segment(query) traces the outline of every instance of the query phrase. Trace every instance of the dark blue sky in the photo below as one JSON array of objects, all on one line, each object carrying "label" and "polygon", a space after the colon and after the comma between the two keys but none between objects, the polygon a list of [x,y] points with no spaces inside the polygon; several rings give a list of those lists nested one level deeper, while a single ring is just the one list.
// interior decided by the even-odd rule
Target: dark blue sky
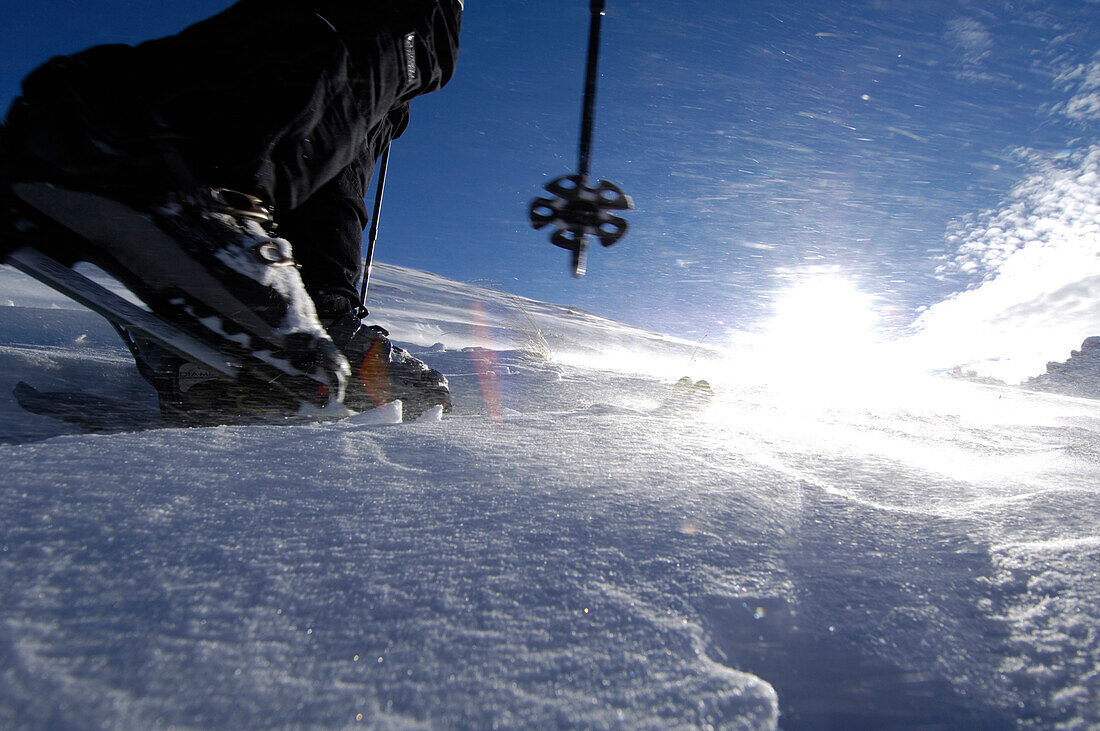
[{"label": "dark blue sky", "polygon": [[[849,0],[714,2],[709,0],[608,1],[592,172],[619,184],[637,203],[628,236],[614,249],[593,251],[585,279],[569,277],[566,254],[527,226],[526,206],[545,182],[574,168],[589,10],[587,0],[468,0],[458,76],[445,90],[414,103],[412,126],[395,146],[377,258],[467,281],[482,280],[518,294],[578,306],[656,330],[719,340],[727,329],[750,326],[766,317],[773,294],[806,267],[833,267],[858,281],[863,290],[880,298],[891,325],[907,325],[917,307],[935,302],[967,282],[935,280],[936,257],[951,253],[944,234],[954,222],[995,205],[1025,171],[1015,150],[1026,147],[1053,153],[1092,142],[1089,131],[1050,112],[1067,94],[1055,81],[1060,71],[1089,61],[1100,48],[1100,3],[1078,0],[1032,1]],[[0,14],[0,102],[11,101],[21,76],[46,57],[103,42],[135,42],[171,32],[229,5],[224,0],[166,4],[157,0],[8,0]]]}]

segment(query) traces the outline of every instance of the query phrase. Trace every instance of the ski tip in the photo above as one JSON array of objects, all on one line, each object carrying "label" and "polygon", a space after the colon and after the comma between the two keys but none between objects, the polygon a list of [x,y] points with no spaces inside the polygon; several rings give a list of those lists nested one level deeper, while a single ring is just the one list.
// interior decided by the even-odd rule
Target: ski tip
[{"label": "ski tip", "polygon": [[29,384],[24,381],[19,381],[13,389],[13,394],[17,399],[21,396],[32,396],[36,395],[40,392]]}]

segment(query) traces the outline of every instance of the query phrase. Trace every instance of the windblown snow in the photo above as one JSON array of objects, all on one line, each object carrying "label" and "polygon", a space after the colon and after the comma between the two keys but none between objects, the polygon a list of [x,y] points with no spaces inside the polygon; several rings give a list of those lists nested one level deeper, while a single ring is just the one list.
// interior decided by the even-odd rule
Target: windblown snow
[{"label": "windblown snow", "polygon": [[[3,266],[0,273],[0,458],[0,718],[5,728],[192,727],[556,728],[1091,727],[1100,717],[1100,402],[944,379],[901,380],[865,399],[855,390],[739,378],[751,353],[722,353],[576,311],[407,270],[377,265],[371,318],[452,380],[456,411],[439,422],[393,423],[385,414],[340,422],[92,434],[21,411],[9,394],[20,379],[42,390],[78,390],[156,405],[107,323]],[[710,380],[717,395],[706,409],[666,401],[683,375]]]}]

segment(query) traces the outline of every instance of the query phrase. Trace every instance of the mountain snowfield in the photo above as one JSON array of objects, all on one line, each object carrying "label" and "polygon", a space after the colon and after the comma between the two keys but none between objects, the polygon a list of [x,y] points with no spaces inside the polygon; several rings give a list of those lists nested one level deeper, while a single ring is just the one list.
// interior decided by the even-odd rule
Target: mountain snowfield
[{"label": "mountain snowfield", "polygon": [[[107,323],[5,266],[0,271],[0,577],[0,725],[6,728],[178,728],[339,727],[408,728],[566,727],[613,728],[1098,727],[1100,721],[1100,402],[960,381],[880,372],[855,358],[829,369],[819,349],[785,350],[787,368],[758,367],[752,349],[725,352],[631,328],[587,313],[378,264],[372,290],[372,320],[451,378],[456,410],[440,422],[388,423],[387,412],[336,422],[92,434],[21,411],[9,394],[21,379],[42,390],[77,390],[156,404]],[[710,380],[716,396],[706,409],[670,400],[673,383],[683,375]]]}]

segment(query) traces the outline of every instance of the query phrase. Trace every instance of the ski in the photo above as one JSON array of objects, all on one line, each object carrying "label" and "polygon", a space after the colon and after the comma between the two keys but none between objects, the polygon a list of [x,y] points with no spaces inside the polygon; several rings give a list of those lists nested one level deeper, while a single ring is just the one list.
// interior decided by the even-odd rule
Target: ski
[{"label": "ski", "polygon": [[89,432],[108,433],[141,430],[165,426],[159,414],[147,408],[127,401],[78,392],[43,392],[21,381],[13,389],[13,395],[20,407],[29,412],[71,424]]},{"label": "ski", "polygon": [[184,358],[200,364],[226,377],[237,378],[242,368],[242,362],[238,359],[221,352],[178,328],[152,313],[142,309],[69,267],[36,249],[24,247],[9,254],[5,262],[117,324],[132,333],[137,334]]},{"label": "ski", "polygon": [[712,387],[707,380],[693,381],[689,376],[683,376],[673,387],[671,393],[662,404],[652,411],[652,415],[665,416],[688,416],[704,411],[710,404],[714,396]]},{"label": "ski", "polygon": [[[30,413],[54,419],[77,427],[85,432],[104,434],[141,431],[179,426],[168,422],[158,413],[144,406],[123,400],[80,392],[54,391],[41,391],[21,380],[13,390],[12,394],[19,406]],[[361,413],[350,412],[342,418],[332,418],[325,421],[342,423],[352,427],[394,425],[405,422],[402,402],[397,400]],[[444,408],[436,405],[410,421],[424,423],[441,422]],[[254,421],[249,424],[269,423],[274,425],[322,423],[307,417],[293,418],[278,417],[268,421]]]},{"label": "ski", "polygon": [[[214,377],[242,383],[264,384],[264,389],[284,403],[282,411],[293,410],[292,404],[319,409],[329,389],[327,384],[308,374],[298,374],[298,378],[315,380],[317,397],[312,399],[282,383],[288,375],[277,360],[268,358],[269,353],[263,352],[252,355],[242,352],[232,352],[232,342],[226,342],[227,349],[223,350],[186,331],[165,319],[130,302],[37,248],[24,246],[8,254],[5,261],[26,274],[101,315],[117,328],[129,346],[141,339],[169,351],[191,364],[194,369]],[[301,390],[303,386],[301,381],[295,388]]]}]

